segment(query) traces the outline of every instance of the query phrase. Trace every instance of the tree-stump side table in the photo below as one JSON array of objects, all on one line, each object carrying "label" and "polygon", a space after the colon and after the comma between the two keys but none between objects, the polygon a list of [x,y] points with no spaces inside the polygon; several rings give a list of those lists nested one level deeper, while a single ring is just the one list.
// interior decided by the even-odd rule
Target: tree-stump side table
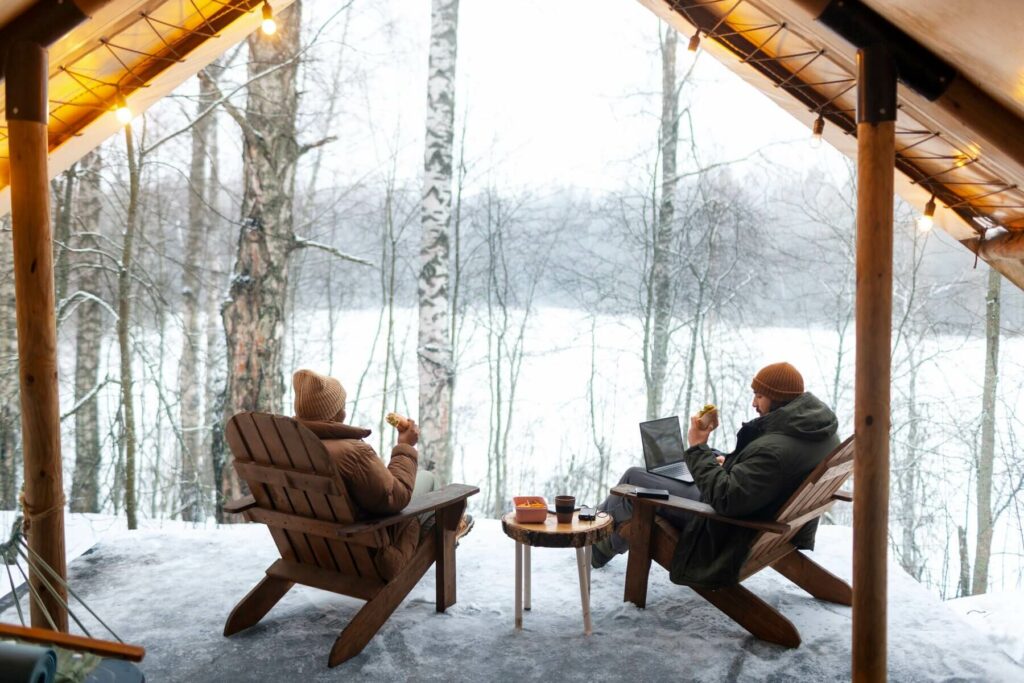
[{"label": "tree-stump side table", "polygon": [[516,523],[514,510],[502,516],[502,526],[504,533],[516,542],[515,629],[521,631],[523,608],[530,610],[530,547],[575,548],[576,552],[585,635],[590,635],[592,631],[590,608],[590,571],[593,544],[608,537],[612,531],[612,517],[603,514],[593,521],[581,521],[576,512],[571,523],[559,524],[554,514],[549,513],[545,521],[541,523],[525,524]]}]

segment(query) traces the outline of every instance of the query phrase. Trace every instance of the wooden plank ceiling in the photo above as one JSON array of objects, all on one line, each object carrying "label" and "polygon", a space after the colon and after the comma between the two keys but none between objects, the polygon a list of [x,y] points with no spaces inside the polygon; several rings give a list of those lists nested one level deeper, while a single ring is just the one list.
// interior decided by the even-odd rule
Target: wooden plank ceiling
[{"label": "wooden plank ceiling", "polygon": [[[50,47],[49,117],[50,173],[54,177],[118,130],[121,125],[114,112],[118,98],[122,96],[135,116],[141,113],[260,26],[263,0],[111,0],[97,9],[93,15]],[[3,91],[0,87],[0,216],[9,210],[8,144]],[[34,0],[4,0],[0,5],[0,29],[32,7]],[[272,4],[275,14],[291,4],[293,0],[276,0]]]},{"label": "wooden plank ceiling", "polygon": [[[825,121],[824,137],[847,156],[856,158],[856,47],[814,18],[826,0],[638,0],[689,37],[700,30],[700,46],[810,128],[820,115]],[[1024,157],[1021,139],[1009,128],[972,126],[966,112],[956,112],[957,105],[935,103],[900,83],[897,128],[897,192],[921,210],[933,195],[937,205],[935,223],[973,250],[984,240],[1019,232],[1024,238]],[[1024,127],[1024,13],[1018,0],[995,0],[985,3],[967,3],[956,0],[866,0],[865,4],[952,66],[980,97],[974,98],[1004,116],[997,121]],[[1024,263],[1017,257],[995,259],[994,249],[989,262],[1018,286],[1024,289]]]}]

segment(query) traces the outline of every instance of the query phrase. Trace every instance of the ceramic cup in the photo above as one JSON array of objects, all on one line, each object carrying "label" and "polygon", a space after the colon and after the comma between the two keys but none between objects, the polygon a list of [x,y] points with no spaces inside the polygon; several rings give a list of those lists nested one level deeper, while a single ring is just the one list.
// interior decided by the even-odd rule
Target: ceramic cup
[{"label": "ceramic cup", "polygon": [[555,503],[556,517],[559,524],[568,524],[572,522],[575,505],[575,496],[564,495],[555,497]]}]

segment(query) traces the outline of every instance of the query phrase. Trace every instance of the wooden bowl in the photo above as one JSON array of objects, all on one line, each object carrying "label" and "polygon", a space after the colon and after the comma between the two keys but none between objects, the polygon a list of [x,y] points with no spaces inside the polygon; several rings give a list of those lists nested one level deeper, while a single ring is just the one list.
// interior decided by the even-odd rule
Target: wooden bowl
[{"label": "wooden bowl", "polygon": [[521,524],[536,523],[543,523],[546,519],[548,512],[546,499],[539,496],[517,496],[512,499],[515,506],[516,518],[516,522]]}]

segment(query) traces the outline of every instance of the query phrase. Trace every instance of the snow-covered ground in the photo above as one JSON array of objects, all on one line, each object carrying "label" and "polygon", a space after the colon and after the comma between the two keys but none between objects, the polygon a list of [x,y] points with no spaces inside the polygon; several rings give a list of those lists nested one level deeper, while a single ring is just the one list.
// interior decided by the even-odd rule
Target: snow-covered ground
[{"label": "snow-covered ground", "polygon": [[[533,610],[525,614],[523,632],[513,630],[513,546],[496,521],[483,519],[458,549],[458,603],[444,614],[434,613],[434,572],[429,572],[359,657],[332,671],[325,666],[331,643],[362,602],[312,589],[296,586],[256,627],[227,639],[220,634],[231,607],[258,581],[277,554],[265,528],[257,524],[199,530],[180,525],[128,533],[111,529],[96,546],[70,563],[70,579],[77,592],[125,639],[148,648],[142,668],[151,681],[203,681],[382,680],[517,681],[528,680],[596,680],[819,681],[849,679],[851,609],[812,599],[774,572],[764,570],[745,584],[791,619],[803,636],[803,646],[791,651],[754,639],[687,588],[672,585],[659,567],[652,571],[647,610],[622,602],[625,557],[593,572],[593,636],[583,637],[574,553],[570,550],[538,549],[533,553]],[[892,681],[1024,681],[1024,666],[1013,661],[986,633],[977,630],[892,564],[889,594],[889,668]],[[821,527],[815,559],[846,579],[851,573],[849,528]],[[1008,628],[1024,633],[1020,609],[1001,614]],[[13,607],[0,615],[3,621],[17,620]]]}]

